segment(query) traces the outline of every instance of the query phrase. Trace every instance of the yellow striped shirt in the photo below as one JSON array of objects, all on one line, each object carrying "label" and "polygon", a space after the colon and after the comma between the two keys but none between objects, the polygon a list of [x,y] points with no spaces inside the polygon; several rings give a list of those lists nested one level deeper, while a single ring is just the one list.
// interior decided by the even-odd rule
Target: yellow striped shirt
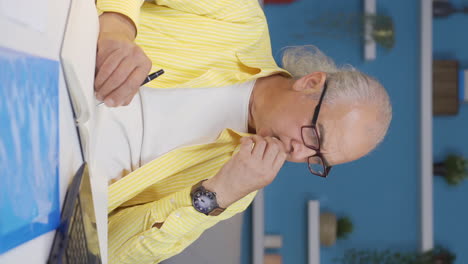
[{"label": "yellow striped shirt", "polygon": [[272,56],[269,34],[265,16],[257,0],[157,0],[151,3],[140,0],[97,0],[98,13],[107,12],[117,12],[128,16],[137,27],[137,34],[136,43],[142,48],[153,63],[153,70],[164,69],[166,73],[153,82],[146,85],[155,88],[166,88],[219,87],[248,81],[277,73],[289,75],[286,71],[278,67]]},{"label": "yellow striped shirt", "polygon": [[[151,3],[140,0],[97,0],[97,12],[116,12],[128,16],[137,27],[136,43],[141,46],[153,63],[153,70],[163,68],[167,73],[147,85],[154,88],[184,88],[217,87],[240,83],[277,73],[289,75],[286,71],[277,66],[272,56],[268,29],[265,17],[261,8],[256,0],[157,0]],[[194,241],[207,229],[219,222],[245,210],[254,198],[255,193],[250,194],[232,205],[218,216],[207,216],[196,211],[191,205],[190,192],[192,186],[203,179],[211,178],[229,160],[239,144],[239,140],[242,135],[231,130],[225,130],[215,143],[188,147],[174,150],[131,173],[109,187],[109,246],[109,263],[157,263],[180,252]],[[152,228],[153,223],[164,222],[162,229]]]},{"label": "yellow striped shirt", "polygon": [[[256,192],[250,194],[230,206],[218,216],[207,216],[197,211],[192,207],[190,195],[191,187],[199,181],[213,177],[224,163],[228,161],[238,150],[240,138],[249,134],[238,133],[229,129],[225,129],[214,143],[184,147],[172,151],[134,171],[109,187],[109,232],[108,237],[109,263],[157,263],[179,253],[199,237],[204,231],[217,223],[245,210],[252,201]],[[156,228],[151,225],[164,221],[161,229]]]}]

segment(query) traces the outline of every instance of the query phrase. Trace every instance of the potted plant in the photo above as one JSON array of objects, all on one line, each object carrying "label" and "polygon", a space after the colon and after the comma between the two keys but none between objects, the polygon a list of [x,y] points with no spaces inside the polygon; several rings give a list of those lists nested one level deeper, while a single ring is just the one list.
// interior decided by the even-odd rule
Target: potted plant
[{"label": "potted plant", "polygon": [[356,37],[363,39],[367,42],[374,41],[383,47],[387,50],[391,50],[394,46],[395,42],[395,30],[393,20],[390,16],[384,15],[378,15],[363,13],[335,12],[324,12],[323,14],[315,18],[311,19],[307,22],[311,27],[311,34],[328,38],[341,40],[347,37],[355,38]]},{"label": "potted plant", "polygon": [[434,250],[428,251],[431,253],[428,253],[432,256],[431,258],[433,262],[431,263],[436,264],[453,264],[456,258],[455,254],[444,248],[440,247],[436,247]]},{"label": "potted plant", "polygon": [[363,16],[363,25],[369,24],[372,29],[370,32],[370,36],[366,36],[367,40],[372,39],[378,44],[385,48],[385,49],[390,50],[394,47],[395,41],[395,36],[394,32],[395,32],[392,18],[388,16],[384,15],[371,15],[367,14]]},{"label": "potted plant", "polygon": [[461,156],[453,154],[449,154],[444,161],[433,164],[433,171],[435,175],[443,177],[449,185],[453,185],[454,186],[459,184],[464,179],[468,178],[468,161]]},{"label": "potted plant", "polygon": [[350,233],[352,233],[353,229],[353,225],[351,220],[347,217],[342,217],[344,218],[339,218],[337,224],[337,239],[347,239]]},{"label": "potted plant", "polygon": [[320,214],[320,240],[321,244],[326,246],[330,246],[334,245],[337,239],[346,239],[353,230],[353,225],[351,220],[347,217],[337,219],[336,215],[329,212]]},{"label": "potted plant", "polygon": [[456,258],[454,254],[445,248],[437,247],[436,248],[423,253],[417,252],[403,252],[388,250],[361,250],[351,249],[347,250],[342,258],[335,259],[335,262],[343,264],[366,264],[370,263],[375,264],[452,264]]}]

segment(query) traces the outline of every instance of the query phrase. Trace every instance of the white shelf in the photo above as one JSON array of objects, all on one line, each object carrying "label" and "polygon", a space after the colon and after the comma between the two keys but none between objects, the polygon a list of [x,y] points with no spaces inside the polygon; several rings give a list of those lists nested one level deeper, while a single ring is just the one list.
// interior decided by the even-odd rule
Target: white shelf
[{"label": "white shelf", "polygon": [[265,238],[264,231],[264,196],[263,189],[258,191],[253,203],[253,209],[252,218],[253,222],[252,227],[253,232],[252,241],[253,252],[252,255],[252,264],[264,264],[264,236]]},{"label": "white shelf", "polygon": [[[364,57],[366,61],[375,60],[376,56],[376,44],[371,35],[373,28],[371,21],[365,20],[366,21],[364,27],[365,27],[364,36]],[[375,15],[376,13],[376,0],[364,0],[364,14],[369,15]]]},{"label": "white shelf", "polygon": [[424,251],[432,249],[434,245],[433,228],[433,170],[432,166],[433,162],[432,135],[432,29],[432,0],[421,0],[421,38],[420,42],[421,48],[421,52],[420,56],[421,60],[421,74],[420,78],[421,84],[421,126],[420,148],[421,162],[420,166],[421,172],[421,217],[420,221],[421,225],[421,250]]},{"label": "white shelf", "polygon": [[319,228],[320,220],[320,205],[318,200],[312,200],[308,202],[308,264],[320,264],[320,226]]}]

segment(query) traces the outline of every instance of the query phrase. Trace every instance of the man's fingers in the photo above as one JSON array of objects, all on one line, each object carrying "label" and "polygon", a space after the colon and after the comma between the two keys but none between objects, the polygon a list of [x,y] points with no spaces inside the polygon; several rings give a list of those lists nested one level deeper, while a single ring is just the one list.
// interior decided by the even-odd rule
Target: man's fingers
[{"label": "man's fingers", "polygon": [[277,171],[279,171],[285,162],[287,157],[287,154],[284,152],[279,152],[276,156],[274,161],[273,162],[273,169]]},{"label": "man's fingers", "polygon": [[95,80],[95,91],[97,92],[101,89],[102,85],[106,82],[111,75],[117,68],[120,64],[124,58],[121,53],[117,52],[119,51],[113,51],[109,56],[104,59],[102,65],[96,65],[97,69],[97,72]]},{"label": "man's fingers", "polygon": [[263,159],[268,165],[272,165],[277,155],[281,148],[278,144],[280,144],[277,139],[270,137],[266,137],[265,140],[266,140],[268,144],[267,143],[266,149],[263,156]]},{"label": "man's fingers", "polygon": [[265,151],[266,146],[266,142],[265,139],[257,135],[254,135],[252,138],[255,144],[255,145],[252,150],[252,156],[261,160],[262,158],[263,160],[263,155]]},{"label": "man's fingers", "polygon": [[117,50],[118,52],[118,47],[114,47],[107,45],[106,41],[102,42],[99,39],[98,41],[96,56],[96,68],[100,68],[105,61],[111,54],[116,52]]},{"label": "man's fingers", "polygon": [[[133,99],[138,92],[144,79],[145,79],[148,74],[149,71],[142,67],[137,67],[132,74],[132,76],[122,85],[124,86],[130,87],[130,89],[134,92],[128,94],[126,98],[123,101],[122,106],[126,106],[130,104]],[[132,87],[136,87],[132,90],[134,88],[131,88]]]},{"label": "man's fingers", "polygon": [[136,67],[133,71],[128,77],[123,84],[113,91],[105,98],[104,102],[109,106],[120,106],[130,102],[138,91],[140,87],[142,82],[147,74],[147,71],[141,67]]},{"label": "man's fingers", "polygon": [[119,52],[119,50],[118,46],[114,45],[109,45],[108,42],[98,42],[98,47],[96,55],[96,67],[99,68],[103,65],[107,58],[111,56],[113,54]]},{"label": "man's fingers", "polygon": [[240,140],[241,145],[240,148],[239,153],[241,153],[243,155],[248,154],[250,155],[251,153],[253,141],[250,137],[242,137]]},{"label": "man's fingers", "polygon": [[131,94],[127,95],[128,96],[124,99],[122,104],[119,105],[123,106],[127,106],[131,103],[133,99],[136,95],[138,93],[138,89],[137,92],[135,94]]},{"label": "man's fingers", "polygon": [[105,98],[124,84],[127,79],[130,78],[131,74],[137,67],[134,62],[127,56],[119,65],[109,77],[102,86],[97,93],[97,100]]},{"label": "man's fingers", "polygon": [[250,141],[251,141],[250,137],[244,137],[240,138],[240,141],[241,145],[245,144]]}]

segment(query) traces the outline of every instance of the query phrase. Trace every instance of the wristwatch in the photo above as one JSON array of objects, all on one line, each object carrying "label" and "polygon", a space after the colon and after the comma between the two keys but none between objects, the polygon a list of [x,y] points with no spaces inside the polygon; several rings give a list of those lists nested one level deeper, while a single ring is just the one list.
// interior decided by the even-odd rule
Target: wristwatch
[{"label": "wristwatch", "polygon": [[218,206],[215,192],[212,192],[203,187],[203,182],[207,180],[203,180],[198,183],[192,187],[191,193],[192,205],[197,211],[206,215],[213,216],[217,216],[222,213],[225,209]]}]

